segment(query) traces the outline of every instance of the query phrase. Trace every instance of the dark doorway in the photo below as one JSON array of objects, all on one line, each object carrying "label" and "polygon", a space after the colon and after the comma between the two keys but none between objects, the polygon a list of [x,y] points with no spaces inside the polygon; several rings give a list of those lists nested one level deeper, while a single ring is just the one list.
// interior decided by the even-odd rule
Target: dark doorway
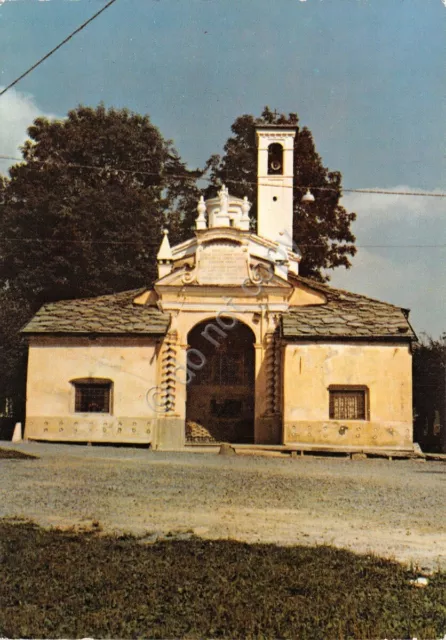
[{"label": "dark doorway", "polygon": [[[186,441],[191,442],[217,442],[250,443],[254,442],[254,348],[255,336],[249,327],[237,321],[231,329],[219,325],[216,318],[199,324],[190,331],[188,338],[188,368],[191,379],[187,388],[186,425]],[[233,319],[222,318],[229,328]]]}]

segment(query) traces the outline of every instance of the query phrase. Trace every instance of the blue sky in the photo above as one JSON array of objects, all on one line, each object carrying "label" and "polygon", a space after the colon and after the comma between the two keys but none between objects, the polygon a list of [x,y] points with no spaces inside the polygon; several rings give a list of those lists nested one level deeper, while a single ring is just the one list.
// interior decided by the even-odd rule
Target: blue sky
[{"label": "blue sky", "polygon": [[[0,154],[15,155],[31,120],[40,113],[61,116],[78,104],[126,106],[135,111],[149,114],[164,136],[173,139],[183,159],[191,165],[201,165],[213,153],[220,152],[235,118],[242,113],[259,114],[266,103],[277,110],[298,112],[301,124],[309,126],[326,167],[342,171],[345,188],[446,191],[446,3],[441,0],[224,0],[118,0],[107,11],[0,100]],[[446,243],[446,199],[347,194],[343,203],[359,215],[354,228],[360,248],[351,270],[333,273],[332,283],[412,309],[411,317],[417,332],[426,331],[436,337],[446,329],[445,247]],[[0,85],[6,85],[105,4],[105,0],[0,0]]]}]

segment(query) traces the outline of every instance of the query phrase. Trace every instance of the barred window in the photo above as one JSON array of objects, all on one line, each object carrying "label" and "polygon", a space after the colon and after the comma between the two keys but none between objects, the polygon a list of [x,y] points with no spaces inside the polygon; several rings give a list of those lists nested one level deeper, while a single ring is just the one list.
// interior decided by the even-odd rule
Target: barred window
[{"label": "barred window", "polygon": [[75,412],[90,413],[111,413],[111,400],[112,380],[90,378],[88,379],[80,379],[71,381],[74,387],[75,393],[75,397],[74,408]]},{"label": "barred window", "polygon": [[369,420],[368,401],[368,388],[364,386],[345,386],[331,385],[329,388],[329,418],[337,420]]}]

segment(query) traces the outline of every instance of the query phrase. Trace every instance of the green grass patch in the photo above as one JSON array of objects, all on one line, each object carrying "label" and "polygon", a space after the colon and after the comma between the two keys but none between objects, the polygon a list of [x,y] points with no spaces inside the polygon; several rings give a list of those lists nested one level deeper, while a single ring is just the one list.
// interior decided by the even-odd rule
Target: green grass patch
[{"label": "green grass patch", "polygon": [[16,450],[1,448],[0,446],[0,459],[38,459],[38,456],[33,455],[22,452]]},{"label": "green grass patch", "polygon": [[387,638],[441,638],[446,631],[446,573],[435,573],[426,588],[416,588],[409,583],[418,574],[394,562],[367,555],[358,555],[326,546],[289,548],[270,545],[250,545],[232,541],[174,540],[145,545],[131,536],[116,537],[99,535],[97,522],[91,532],[45,530],[31,524],[0,521],[0,636],[36,638],[87,637],[156,638],[297,638],[304,640]]}]

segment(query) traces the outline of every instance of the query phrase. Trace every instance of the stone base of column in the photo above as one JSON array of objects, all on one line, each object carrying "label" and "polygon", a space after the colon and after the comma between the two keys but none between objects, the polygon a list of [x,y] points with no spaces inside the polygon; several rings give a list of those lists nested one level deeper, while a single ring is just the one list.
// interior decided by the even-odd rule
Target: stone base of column
[{"label": "stone base of column", "polygon": [[282,444],[283,442],[282,416],[278,414],[272,414],[270,415],[266,415],[257,418],[255,429],[255,444],[270,444],[275,445]]},{"label": "stone base of column", "polygon": [[159,450],[177,450],[183,448],[185,444],[185,419],[177,415],[173,415],[171,416],[167,416],[159,417],[157,421],[155,448]]}]

